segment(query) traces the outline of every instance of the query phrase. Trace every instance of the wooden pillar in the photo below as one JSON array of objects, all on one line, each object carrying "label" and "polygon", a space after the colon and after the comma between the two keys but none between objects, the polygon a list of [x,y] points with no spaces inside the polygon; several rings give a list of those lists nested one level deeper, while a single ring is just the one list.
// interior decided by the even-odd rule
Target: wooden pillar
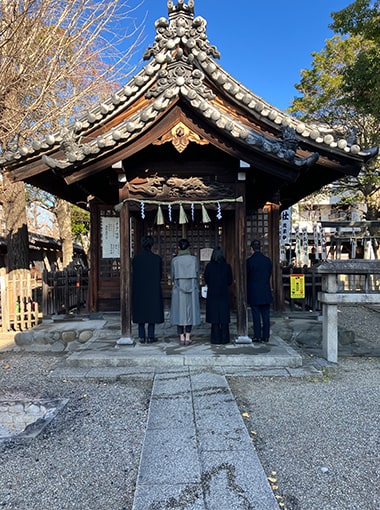
[{"label": "wooden pillar", "polygon": [[130,242],[130,215],[128,202],[126,202],[120,212],[120,295],[121,317],[121,338],[116,342],[119,344],[134,344],[132,337],[132,329],[131,325],[132,321],[131,312],[131,277]]},{"label": "wooden pillar", "polygon": [[246,270],[246,249],[247,245],[246,234],[246,212],[245,189],[245,182],[237,182],[236,189],[237,196],[243,196],[243,202],[236,202],[235,219],[235,250],[238,260],[236,276],[236,304],[237,308],[236,312],[237,322],[237,343],[249,343],[252,341],[248,336],[247,297]]},{"label": "wooden pillar", "polygon": [[95,200],[90,200],[90,246],[89,269],[89,287],[88,300],[89,298],[88,308],[89,312],[94,312],[98,311],[98,284],[100,249],[101,240],[100,227],[101,229],[99,214],[99,209]]}]

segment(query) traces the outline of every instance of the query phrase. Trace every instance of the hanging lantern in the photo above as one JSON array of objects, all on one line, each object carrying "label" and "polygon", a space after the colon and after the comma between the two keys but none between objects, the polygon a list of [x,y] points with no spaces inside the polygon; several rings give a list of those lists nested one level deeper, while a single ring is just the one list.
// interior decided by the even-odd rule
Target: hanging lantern
[{"label": "hanging lantern", "polygon": [[179,224],[184,224],[188,222],[188,219],[182,204],[180,204],[179,213]]},{"label": "hanging lantern", "polygon": [[164,218],[162,210],[161,205],[159,205],[158,208],[155,220],[155,223],[158,225],[163,225],[164,223]]},{"label": "hanging lantern", "polygon": [[202,205],[202,221],[203,223],[207,223],[211,222],[211,218],[210,218],[206,209],[203,203]]}]

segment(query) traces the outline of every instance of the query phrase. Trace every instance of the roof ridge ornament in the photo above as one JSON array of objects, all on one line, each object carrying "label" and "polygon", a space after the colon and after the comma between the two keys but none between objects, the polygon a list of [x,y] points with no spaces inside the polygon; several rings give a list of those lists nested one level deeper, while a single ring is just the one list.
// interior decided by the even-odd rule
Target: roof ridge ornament
[{"label": "roof ridge ornament", "polygon": [[203,84],[205,75],[201,69],[201,64],[207,57],[220,58],[220,55],[216,47],[211,45],[207,37],[206,30],[207,23],[205,19],[199,16],[194,19],[194,0],[188,0],[187,5],[184,0],[178,0],[175,6],[172,0],[168,2],[169,20],[163,17],[159,18],[155,23],[156,33],[155,40],[152,46],[148,47],[143,56],[144,61],[153,57],[155,63],[159,64],[161,68],[158,72],[157,86],[147,92],[146,97],[157,97],[167,89],[174,87],[175,93],[182,92],[184,86],[197,90],[205,99],[213,99],[214,93]]},{"label": "roof ridge ornament", "polygon": [[156,33],[155,40],[152,46],[148,47],[143,56],[144,61],[154,57],[158,63],[170,62],[174,60],[183,60],[191,63],[201,55],[205,55],[210,56],[216,59],[220,59],[220,53],[214,45],[211,45],[207,37],[206,30],[207,23],[205,19],[199,16],[194,19],[194,3],[189,0],[188,6],[178,0],[178,5],[173,6],[173,2],[168,1],[169,20],[163,17],[159,18],[155,23]]},{"label": "roof ridge ornament", "polygon": [[188,0],[188,4],[186,5],[184,1],[185,0],[177,0],[177,5],[174,5],[173,1],[169,0],[167,3],[169,17],[171,13],[175,13],[181,10],[194,14],[194,0]]}]

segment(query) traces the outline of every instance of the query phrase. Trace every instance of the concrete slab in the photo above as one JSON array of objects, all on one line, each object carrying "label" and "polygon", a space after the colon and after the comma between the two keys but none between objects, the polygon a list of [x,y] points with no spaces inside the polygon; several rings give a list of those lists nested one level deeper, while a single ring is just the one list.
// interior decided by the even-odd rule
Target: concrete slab
[{"label": "concrete slab", "polygon": [[170,429],[158,428],[152,428],[148,425],[144,441],[143,452],[141,458],[138,479],[138,484],[160,485],[165,484],[176,484],[200,483],[201,477],[201,472],[197,450],[197,444],[193,420],[190,421],[187,427],[177,427],[173,419],[173,425]]},{"label": "concrete slab", "polygon": [[204,504],[203,493],[199,484],[188,484],[167,485],[153,486],[149,484],[145,485],[139,484],[136,490],[132,510],[171,510],[175,509],[190,510],[207,510]]},{"label": "concrete slab", "polygon": [[[261,510],[278,510],[278,505],[259,460],[225,377],[216,373],[185,369],[165,374],[156,375],[153,386],[146,433],[137,482],[133,510],[144,510],[148,508],[160,510],[179,508],[186,510],[224,510],[250,508]],[[180,418],[182,413],[185,419]]]},{"label": "concrete slab", "polygon": [[201,453],[201,457],[204,485],[205,509],[210,510],[250,509],[261,510],[278,510],[279,506],[271,489],[265,473],[252,445],[251,448],[232,452],[226,451],[218,452],[206,451]]}]

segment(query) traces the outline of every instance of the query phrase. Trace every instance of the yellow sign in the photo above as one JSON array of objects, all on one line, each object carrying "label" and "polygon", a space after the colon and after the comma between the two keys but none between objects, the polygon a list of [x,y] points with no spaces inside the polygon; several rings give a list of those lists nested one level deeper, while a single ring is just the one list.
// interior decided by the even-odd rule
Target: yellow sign
[{"label": "yellow sign", "polygon": [[301,274],[291,274],[290,277],[290,295],[291,299],[301,299],[305,298],[305,276]]}]

